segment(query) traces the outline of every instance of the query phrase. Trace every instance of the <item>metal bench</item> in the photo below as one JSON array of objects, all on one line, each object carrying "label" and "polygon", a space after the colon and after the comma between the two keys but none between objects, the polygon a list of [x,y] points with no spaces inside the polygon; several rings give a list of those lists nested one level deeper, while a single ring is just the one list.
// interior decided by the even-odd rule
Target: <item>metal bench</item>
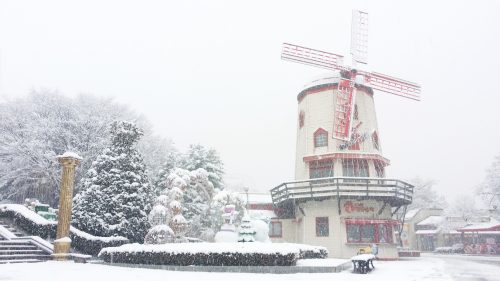
[{"label": "metal bench", "polygon": [[[353,272],[356,273],[366,274],[367,273],[375,268],[373,264],[373,260],[376,258],[375,255],[371,254],[363,254],[352,257],[351,260],[353,264]],[[370,267],[371,264],[371,269]]]}]

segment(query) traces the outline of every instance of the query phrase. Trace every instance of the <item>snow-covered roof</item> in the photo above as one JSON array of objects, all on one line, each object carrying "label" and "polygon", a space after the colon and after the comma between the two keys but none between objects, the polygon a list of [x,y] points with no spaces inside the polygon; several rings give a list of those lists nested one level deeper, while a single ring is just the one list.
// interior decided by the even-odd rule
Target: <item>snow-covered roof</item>
[{"label": "snow-covered roof", "polygon": [[416,225],[420,226],[427,225],[431,225],[436,226],[441,224],[447,219],[443,216],[429,216],[429,217],[423,220]]},{"label": "snow-covered roof", "polygon": [[[248,196],[249,204],[272,204],[272,198],[270,194],[271,193],[248,193]],[[238,193],[238,196],[245,204],[247,200],[246,193]]]},{"label": "snow-covered roof", "polygon": [[415,232],[417,235],[421,234],[419,235],[431,234],[435,234],[440,230],[434,229],[432,230],[418,230]]},{"label": "snow-covered roof", "polygon": [[419,209],[415,209],[407,211],[405,216],[405,220],[410,220],[421,210]]},{"label": "snow-covered roof", "polygon": [[480,232],[487,231],[495,231],[500,230],[500,222],[493,218],[491,218],[489,222],[478,223],[474,223],[466,226],[459,229],[459,231],[482,231]]},{"label": "snow-covered roof", "polygon": [[250,217],[254,219],[269,220],[277,217],[273,210],[250,210],[249,211],[248,210]]}]

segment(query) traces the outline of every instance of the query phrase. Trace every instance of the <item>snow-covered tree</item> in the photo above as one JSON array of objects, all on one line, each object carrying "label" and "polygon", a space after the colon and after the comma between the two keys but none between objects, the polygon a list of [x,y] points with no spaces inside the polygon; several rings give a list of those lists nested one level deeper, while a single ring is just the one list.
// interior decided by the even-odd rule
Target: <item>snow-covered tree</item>
[{"label": "snow-covered tree", "polygon": [[165,155],[165,161],[159,166],[158,170],[154,176],[153,174],[152,182],[153,186],[158,194],[163,190],[164,190],[167,185],[167,179],[170,174],[179,164],[180,159],[181,155],[177,150],[172,149]]},{"label": "snow-covered tree", "polygon": [[211,218],[207,216],[209,210],[210,204],[214,195],[214,190],[213,185],[208,179],[208,173],[203,169],[199,169],[192,171],[179,168],[173,168],[166,180],[166,190],[162,193],[168,193],[170,198],[183,203],[183,213],[185,217],[190,223],[190,227],[188,235],[194,237],[200,237],[207,227],[206,224]]},{"label": "snow-covered tree", "polygon": [[142,131],[133,123],[118,121],[111,124],[111,145],[94,161],[83,180],[83,191],[74,198],[73,219],[73,224],[77,227],[92,234],[102,236],[119,235],[124,236],[135,242],[141,242],[150,226],[147,216],[151,209],[153,192],[148,180],[143,160],[135,145],[142,135]]},{"label": "snow-covered tree", "polygon": [[208,176],[213,185],[217,189],[223,189],[223,184],[222,180],[224,172],[223,164],[218,153],[215,149],[208,149],[200,145],[190,145],[187,152],[183,156],[180,160],[180,167],[191,171],[196,170],[201,168],[208,172]]},{"label": "snow-covered tree", "polygon": [[238,242],[255,242],[255,237],[256,231],[253,225],[252,224],[251,219],[248,215],[244,215],[242,219],[238,232],[239,233]]},{"label": "snow-covered tree", "polygon": [[486,170],[486,176],[483,182],[479,187],[477,191],[485,205],[495,216],[500,216],[500,155],[497,155],[494,160],[490,167]]},{"label": "snow-covered tree", "polygon": [[440,195],[435,191],[434,186],[435,182],[433,180],[423,179],[418,177],[408,181],[414,185],[413,200],[411,205],[409,205],[409,209],[428,208],[441,208],[443,209],[447,207],[447,203],[443,196]]},{"label": "snow-covered tree", "polygon": [[[84,158],[76,171],[76,182],[81,183],[81,179],[101,152],[109,146],[110,134],[108,129],[110,124],[116,120],[122,120],[133,121],[145,129],[144,136],[139,143],[139,151],[145,155],[145,160],[151,173],[156,173],[161,163],[165,163],[168,152],[173,149],[171,141],[155,136],[148,121],[125,106],[119,104],[110,99],[99,98],[89,95],[81,95],[74,98],[66,97],[58,93],[45,90],[33,92],[26,97],[0,103],[0,199],[6,199],[21,203],[28,197],[34,197],[56,208],[58,202],[61,167],[55,157],[67,151],[74,151]],[[75,188],[76,193],[80,189],[81,185],[77,184]]]},{"label": "snow-covered tree", "polygon": [[464,221],[468,221],[472,218],[477,217],[484,215],[484,212],[480,209],[476,203],[476,197],[469,195],[461,194],[453,200],[450,206],[447,210],[447,215],[452,216],[456,216],[461,217]]}]

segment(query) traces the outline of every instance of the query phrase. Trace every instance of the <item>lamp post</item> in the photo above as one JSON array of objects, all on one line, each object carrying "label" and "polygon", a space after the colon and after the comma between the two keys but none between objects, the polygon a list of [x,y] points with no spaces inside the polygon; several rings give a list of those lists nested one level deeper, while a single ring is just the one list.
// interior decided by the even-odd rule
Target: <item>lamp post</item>
[{"label": "lamp post", "polygon": [[246,194],[246,211],[248,215],[249,205],[249,196],[248,191],[249,193],[249,188],[250,187],[246,186],[245,185],[244,190]]}]

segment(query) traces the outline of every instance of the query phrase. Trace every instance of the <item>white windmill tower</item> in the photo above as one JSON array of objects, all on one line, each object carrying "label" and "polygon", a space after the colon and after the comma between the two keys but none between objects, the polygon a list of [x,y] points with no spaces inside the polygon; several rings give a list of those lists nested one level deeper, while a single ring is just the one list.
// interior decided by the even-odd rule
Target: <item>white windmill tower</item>
[{"label": "white windmill tower", "polygon": [[296,166],[296,180],[312,178],[337,176],[362,177],[376,177],[381,178],[385,176],[384,168],[390,162],[382,156],[373,97],[373,89],[418,101],[420,93],[420,88],[418,84],[376,72],[369,72],[358,68],[367,64],[368,54],[368,14],[361,11],[353,11],[351,33],[351,46],[352,66],[343,65],[343,56],[327,52],[285,43],[283,44],[282,59],[335,71],[308,84],[298,95],[299,107],[299,119],[297,131]]},{"label": "white windmill tower", "polygon": [[270,190],[273,204],[280,223],[283,225],[284,240],[299,243],[327,246],[331,257],[347,258],[358,253],[360,243],[377,243],[382,258],[396,258],[398,254],[393,236],[394,225],[403,223],[394,220],[394,214],[402,209],[403,219],[407,207],[412,201],[413,185],[397,179],[385,178],[385,167],[389,164],[389,160],[383,157],[380,145],[373,90],[384,92],[419,101],[420,88],[417,84],[379,73],[367,71],[358,68],[367,64],[368,38],[368,14],[363,12],[353,11],[351,53],[353,61],[352,66],[343,65],[343,56],[322,51],[285,43],[282,52],[283,59],[327,69],[333,71],[322,77],[311,82],[303,88],[298,95],[298,115],[295,181],[282,183]]}]

